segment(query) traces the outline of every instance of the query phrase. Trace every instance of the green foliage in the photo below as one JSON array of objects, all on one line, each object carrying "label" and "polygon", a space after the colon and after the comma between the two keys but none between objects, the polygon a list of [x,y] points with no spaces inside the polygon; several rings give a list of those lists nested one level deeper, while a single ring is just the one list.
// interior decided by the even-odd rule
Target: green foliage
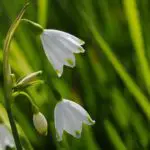
[{"label": "green foliage", "polygon": [[[42,70],[43,74],[39,79],[44,80],[45,84],[38,84],[25,90],[29,93],[40,110],[46,117],[48,121],[49,127],[48,135],[45,137],[38,134],[33,125],[32,118],[32,111],[25,97],[17,97],[13,106],[13,112],[19,128],[19,132],[25,144],[30,149],[43,150],[51,149],[64,150],[64,149],[71,150],[101,150],[146,150],[150,149],[149,121],[150,117],[150,104],[149,100],[150,72],[149,64],[150,56],[150,40],[149,13],[150,2],[147,0],[112,0],[84,0],[80,1],[74,0],[38,0],[32,1],[24,17],[40,24],[45,28],[50,29],[56,29],[68,32],[79,37],[85,41],[84,47],[86,51],[84,54],[76,55],[76,66],[73,70],[64,66],[64,72],[61,78],[59,79],[51,65],[48,61],[44,53],[39,36],[37,36],[24,24],[20,25],[11,44],[10,64],[13,72],[18,79],[30,73]],[[82,105],[96,122],[94,126],[90,127],[84,125],[82,133],[81,139],[76,139],[66,133],[62,136],[64,140],[60,143],[56,142],[54,124],[54,108],[57,101],[53,92],[53,88],[57,89],[64,98],[71,99]],[[14,1],[2,0],[0,2],[0,65],[2,66],[3,61],[2,53],[3,45],[6,34],[9,27],[24,4],[24,0]],[[2,67],[0,67],[0,102],[4,104],[3,78]],[[0,105],[0,117],[8,126],[8,121],[4,107]]]}]

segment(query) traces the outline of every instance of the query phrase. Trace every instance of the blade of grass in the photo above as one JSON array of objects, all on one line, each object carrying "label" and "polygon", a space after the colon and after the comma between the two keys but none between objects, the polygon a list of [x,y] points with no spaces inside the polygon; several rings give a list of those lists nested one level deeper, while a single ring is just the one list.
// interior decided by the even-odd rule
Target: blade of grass
[{"label": "blade of grass", "polygon": [[81,14],[87,23],[88,25],[89,23],[89,28],[91,31],[98,45],[111,63],[116,71],[119,75],[130,92],[135,98],[136,101],[142,109],[145,114],[149,120],[150,117],[150,104],[147,98],[142,92],[141,90],[133,80],[127,72],[124,67],[121,63],[117,58],[113,52],[113,51],[105,41],[101,35],[100,35],[96,25],[97,25],[97,22],[94,17],[94,10],[92,6],[92,1],[90,0],[88,0],[88,3],[84,1],[85,11],[81,12]]},{"label": "blade of grass", "polygon": [[116,150],[127,150],[127,149],[119,136],[115,128],[109,120],[106,120],[105,123],[105,128],[108,135],[110,139]]},{"label": "blade of grass", "polygon": [[97,30],[95,26],[92,24],[91,23],[90,28],[91,30],[95,39],[97,42],[97,43],[101,48],[106,56],[107,56],[108,59],[112,64],[116,71],[119,75],[121,79],[122,79],[124,83],[127,87],[130,92],[132,93],[135,98],[135,99],[137,102],[141,107],[145,113],[148,118],[150,118],[150,104],[146,96],[142,93],[141,89],[137,86],[133,80],[126,71],[120,61],[118,60],[113,52],[113,51],[100,35]]},{"label": "blade of grass", "polygon": [[146,86],[148,91],[150,92],[150,79],[149,81],[150,72],[149,70],[147,58],[146,59],[144,48],[144,42],[142,36],[142,31],[141,29],[139,15],[136,4],[136,0],[124,0],[123,2],[125,11],[126,13],[127,21],[128,19],[129,28],[132,40],[136,53],[138,60],[140,68],[141,75],[142,75]]}]

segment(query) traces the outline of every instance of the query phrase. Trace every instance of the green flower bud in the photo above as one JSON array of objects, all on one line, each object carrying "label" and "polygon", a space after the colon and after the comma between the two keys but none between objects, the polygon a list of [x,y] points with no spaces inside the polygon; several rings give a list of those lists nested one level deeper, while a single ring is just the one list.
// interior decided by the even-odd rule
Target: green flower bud
[{"label": "green flower bud", "polygon": [[43,73],[41,72],[43,71],[38,71],[33,73],[32,73],[26,76],[22,79],[18,81],[14,87],[14,89],[24,88],[30,86],[28,85],[32,85],[33,82],[33,84],[37,82],[37,81],[41,81],[36,78]]},{"label": "green flower bud", "polygon": [[46,137],[47,133],[47,130],[48,126],[47,121],[45,117],[42,113],[39,112],[33,115],[33,123],[36,129],[41,135],[45,135]]}]

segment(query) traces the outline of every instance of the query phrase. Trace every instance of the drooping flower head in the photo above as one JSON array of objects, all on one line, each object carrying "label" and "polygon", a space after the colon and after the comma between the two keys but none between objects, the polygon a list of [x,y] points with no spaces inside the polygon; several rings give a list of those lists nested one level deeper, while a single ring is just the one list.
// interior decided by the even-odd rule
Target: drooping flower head
[{"label": "drooping flower head", "polygon": [[35,34],[40,35],[40,36],[45,53],[52,65],[56,72],[59,77],[62,75],[63,71],[63,66],[65,65],[70,67],[74,67],[75,65],[75,58],[74,53],[84,53],[85,50],[81,46],[85,43],[82,40],[68,33],[62,31],[51,29],[42,29],[44,28],[40,25],[30,20],[26,19],[22,19],[23,22],[31,29],[32,29]]},{"label": "drooping flower head", "polygon": [[82,125],[83,123],[88,125],[92,125],[96,122],[95,121],[91,119],[91,118],[85,109],[78,104],[72,101],[65,99],[64,98],[61,102],[57,103],[57,104],[54,111],[55,126],[57,134],[56,135],[58,141],[61,141],[62,139],[63,132],[64,130],[68,133],[72,135],[77,138],[80,138],[82,129]]},{"label": "drooping flower head", "polygon": [[82,53],[85,51],[82,47],[82,46],[84,43],[85,42],[76,37],[68,33],[62,31],[56,30],[52,30],[44,29],[42,33],[40,37],[41,37],[42,44],[47,57],[48,57],[48,59],[51,63],[56,72],[59,77],[62,75],[63,71],[63,66],[65,65],[70,67],[74,67],[75,65],[75,57],[73,53]]}]

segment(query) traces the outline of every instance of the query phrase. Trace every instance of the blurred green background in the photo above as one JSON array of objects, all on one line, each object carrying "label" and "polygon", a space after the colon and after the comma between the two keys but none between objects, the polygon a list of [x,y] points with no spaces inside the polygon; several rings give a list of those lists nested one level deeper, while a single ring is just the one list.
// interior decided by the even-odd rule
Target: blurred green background
[{"label": "blurred green background", "polygon": [[[11,45],[10,63],[13,73],[19,78],[34,71],[43,70],[43,75],[39,78],[44,80],[45,84],[38,85],[28,88],[27,91],[32,97],[42,113],[46,116],[49,124],[49,128],[48,135],[45,137],[38,134],[33,125],[31,108],[25,96],[19,96],[13,105],[13,113],[20,130],[26,149],[47,150],[65,150],[123,150],[150,150],[150,129],[149,125],[150,113],[150,65],[150,20],[149,16],[150,4],[150,0],[70,0],[33,0],[23,17],[37,22],[47,29],[58,29],[72,34],[84,40],[86,53],[76,55],[76,66],[73,70],[64,66],[64,72],[61,78],[58,78],[55,72],[45,55],[39,37],[34,34],[34,32],[22,24],[18,28]],[[96,124],[91,127],[84,125],[81,139],[76,139],[65,133],[63,142],[60,143],[56,142],[54,124],[54,107],[57,102],[52,91],[52,87],[55,87],[61,94],[65,98],[73,100],[83,106],[89,113],[94,120],[96,120]],[[24,0],[0,0],[0,92],[0,115],[3,121],[8,124],[5,110],[3,106],[4,99],[3,95],[2,56],[2,50],[5,37],[9,27],[24,4]]]}]

